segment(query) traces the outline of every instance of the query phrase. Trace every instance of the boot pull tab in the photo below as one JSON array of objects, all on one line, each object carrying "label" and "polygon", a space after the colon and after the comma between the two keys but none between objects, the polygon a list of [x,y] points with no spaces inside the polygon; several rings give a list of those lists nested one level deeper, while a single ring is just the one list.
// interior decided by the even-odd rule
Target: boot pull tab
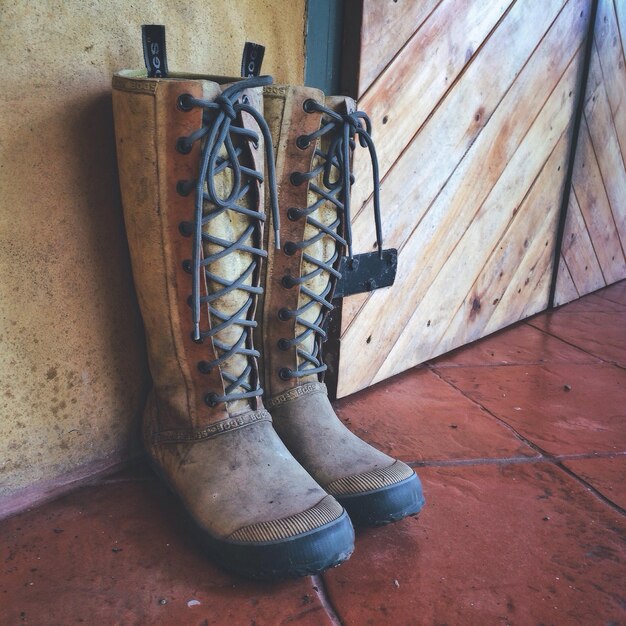
[{"label": "boot pull tab", "polygon": [[251,42],[246,42],[243,51],[241,67],[241,76],[247,78],[260,75],[265,49],[263,45]]},{"label": "boot pull tab", "polygon": [[142,25],[142,37],[144,60],[146,66],[148,78],[166,78],[168,74],[166,51],[165,25]]}]

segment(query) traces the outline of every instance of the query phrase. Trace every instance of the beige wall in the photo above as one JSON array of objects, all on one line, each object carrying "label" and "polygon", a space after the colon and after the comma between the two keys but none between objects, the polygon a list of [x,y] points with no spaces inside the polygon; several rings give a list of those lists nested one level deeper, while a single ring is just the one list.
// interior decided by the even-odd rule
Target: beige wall
[{"label": "beige wall", "polygon": [[71,481],[116,464],[135,450],[138,419],[149,380],[139,317],[134,296],[123,226],[116,170],[110,98],[110,75],[117,69],[142,66],[140,24],[165,23],[167,28],[170,70],[238,74],[242,44],[247,39],[268,45],[263,69],[278,81],[302,82],[303,76],[304,17],[305,1],[266,0],[144,0],[0,1],[0,57],[4,63],[0,101],[0,448],[0,515],[54,492]]}]

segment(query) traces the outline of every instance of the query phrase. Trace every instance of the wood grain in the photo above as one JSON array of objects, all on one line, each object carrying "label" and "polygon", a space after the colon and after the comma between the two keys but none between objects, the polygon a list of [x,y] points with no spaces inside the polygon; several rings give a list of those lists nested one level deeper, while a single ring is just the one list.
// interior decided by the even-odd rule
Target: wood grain
[{"label": "wood grain", "polygon": [[576,288],[566,262],[561,255],[561,258],[558,270],[557,283],[557,292],[555,295],[555,306],[561,306],[580,297],[580,295]]},{"label": "wood grain", "polygon": [[[483,302],[477,293],[466,291],[483,269],[493,251],[500,254],[500,240],[553,150],[570,125],[572,111],[571,98],[566,97],[575,79],[572,72],[566,74],[553,92],[533,124],[482,202],[478,197],[469,197],[464,193],[455,195],[449,207],[449,214],[454,217],[428,242],[422,240],[421,245],[433,246],[429,252],[437,255],[441,268],[435,276],[429,276],[428,287],[416,310],[408,319],[403,331],[389,351],[373,380],[375,382],[419,363],[413,360],[413,355],[422,350],[439,354],[458,346],[449,345],[450,335],[446,334],[450,312],[464,300],[469,304],[466,320],[487,314],[491,322],[501,310],[510,315],[509,308],[502,304],[503,297],[493,313],[488,308],[483,314]],[[536,292],[536,284],[530,284],[531,277],[524,277],[524,284],[517,289],[512,298],[521,312],[534,309],[531,303],[536,303],[536,311],[546,307],[548,292]],[[562,179],[558,177],[546,178],[541,190],[551,199],[546,208],[552,213],[555,225],[562,188]],[[514,234],[523,242],[528,242],[528,232],[534,225],[520,219]],[[428,335],[430,342],[425,342],[423,336],[424,318],[432,320]],[[559,163],[564,163],[567,144],[563,142],[558,158]],[[491,330],[496,330],[506,324],[502,322]],[[563,106],[563,95],[569,106]],[[469,340],[482,336],[478,333]],[[519,313],[512,316],[517,320]]]},{"label": "wood grain", "polygon": [[[587,3],[583,0],[575,0],[567,4],[550,27],[551,15],[537,5],[537,15],[529,14],[523,4],[516,5],[483,48],[478,59],[465,72],[453,90],[435,112],[384,181],[381,191],[386,244],[401,249],[454,173],[459,184],[468,184],[476,178],[478,185],[483,178],[488,190],[488,179],[484,177],[482,159],[489,155],[496,168],[507,153],[507,145],[517,145],[545,100],[546,85],[554,85],[572,59],[572,39],[582,40],[587,14],[580,16]],[[359,249],[370,251],[375,241],[370,202],[355,220],[353,226],[354,241]],[[503,48],[517,37],[523,40],[515,47],[520,53],[511,52],[509,63],[500,63]],[[342,326],[345,335],[353,320],[350,309],[344,310]],[[540,32],[531,37],[533,24],[550,30],[545,34]],[[455,173],[461,161],[465,179]],[[401,252],[400,264],[413,262]],[[422,251],[416,251],[418,261],[422,257]],[[499,109],[496,119],[492,119],[495,109]],[[485,73],[485,63],[491,71]],[[500,156],[496,150],[504,150]]]},{"label": "wood grain", "polygon": [[[447,325],[446,310],[449,306],[448,296],[453,285],[439,277],[439,273],[467,286],[465,264],[468,259],[455,256],[453,263],[449,258],[473,220],[476,212],[490,195],[495,201],[501,195],[507,217],[516,208],[571,119],[571,96],[577,77],[578,59],[573,63],[571,49],[562,63],[567,67],[564,74],[558,63],[554,66],[545,63],[527,64],[519,77],[500,104],[402,249],[396,282],[386,302],[383,292],[374,292],[344,335],[342,349],[363,355],[363,366],[339,373],[338,395],[348,388],[359,388],[421,362],[424,327],[435,335],[438,327]],[[373,326],[370,321],[383,319],[388,301],[393,301],[396,323],[380,332],[380,324]],[[497,221],[499,209],[493,209],[484,223],[488,224],[491,218]],[[488,247],[480,236],[473,246],[477,248]],[[515,167],[506,167],[516,154]],[[498,183],[498,193],[493,195],[492,190]],[[424,311],[423,302],[428,306],[430,315]],[[369,344],[364,342],[364,337],[371,337]],[[410,299],[402,293],[412,293]],[[508,175],[501,179],[504,170]]]},{"label": "wood grain", "polygon": [[[425,20],[404,42],[386,40],[392,19],[399,26],[397,6],[364,0],[363,25],[374,34],[378,22],[384,55],[360,69],[363,87],[375,75],[358,104],[371,115],[383,174],[381,193],[385,246],[399,248],[398,272],[394,286],[343,300],[337,396],[344,396],[547,308],[558,223],[572,143],[572,123],[591,4],[589,0],[507,1],[484,3],[474,0],[444,0],[422,4]],[[626,31],[626,2],[600,0],[590,72],[562,247],[558,267],[556,305],[625,277],[624,241],[626,226],[626,73],[623,42]],[[353,236],[357,252],[374,250],[371,192],[367,162],[360,153],[355,163]],[[413,4],[405,15],[417,15],[419,2]]]},{"label": "wood grain", "polygon": [[[359,106],[370,115],[377,135],[384,136],[384,140],[377,143],[378,156],[382,177],[387,172],[442,97],[450,87],[510,5],[511,0],[493,0],[489,2],[460,2],[456,0],[442,0],[428,20],[377,79],[359,102]],[[354,166],[354,172],[359,184],[354,191],[354,207],[358,208],[371,193],[372,189],[369,173],[369,161],[364,151],[357,151]]]},{"label": "wood grain", "polygon": [[503,231],[500,239],[492,247],[491,253],[452,318],[442,337],[442,345],[449,343],[462,345],[518,320],[521,306],[534,313],[546,307],[547,295],[542,282],[542,289],[537,289],[537,276],[542,277],[551,264],[550,260],[553,256],[554,236],[563,181],[562,172],[565,168],[569,145],[569,137],[564,132],[523,200]]},{"label": "wood grain", "polygon": [[[390,246],[401,246],[483,129],[504,96],[523,70],[525,84],[517,83],[517,92],[539,90],[546,74],[562,72],[572,55],[571,37],[580,37],[587,16],[579,17],[587,3],[582,0],[571,3],[559,14],[561,3],[550,3],[546,6],[535,5],[534,13],[525,2],[516,4],[484,46],[475,60],[466,69],[453,89],[439,105],[383,181],[381,188],[381,202],[384,215],[384,234]],[[360,251],[372,251],[375,239],[371,211],[371,199],[354,219],[353,230],[355,244]],[[507,63],[501,63],[503,47],[508,49]],[[362,188],[364,182],[359,178],[356,187]],[[539,54],[532,54],[540,41]],[[528,70],[523,69],[527,61],[532,65]],[[386,144],[387,136],[378,140]],[[550,29],[551,21],[558,15],[555,22]],[[511,40],[516,40],[516,46],[511,45]],[[502,130],[506,135],[506,126]]]},{"label": "wood grain", "polygon": [[624,8],[624,0],[618,0],[615,4],[610,0],[599,0],[594,39],[601,67],[601,76],[604,83],[620,145],[622,155],[626,160],[626,66],[624,58],[623,39],[626,34],[624,30],[626,23],[622,22],[621,36],[615,9],[617,7],[622,19],[626,21],[626,8]]},{"label": "wood grain", "polygon": [[[606,285],[594,248],[574,192],[570,193],[568,211],[561,252],[561,263],[567,263],[569,274],[580,296],[594,291]],[[557,280],[557,292],[560,293],[562,285]],[[566,300],[561,294],[561,303]]]},{"label": "wood grain", "polygon": [[586,100],[584,112],[593,147],[617,231],[623,251],[626,244],[626,169],[620,147],[618,136],[605,87],[599,56],[595,48],[592,52],[590,68],[590,75],[597,86],[594,90],[589,90],[589,96]]},{"label": "wood grain", "polygon": [[361,48],[364,61],[361,65],[359,74],[358,95],[360,98],[377,77],[392,60],[399,51],[419,29],[435,8],[440,4],[441,0],[381,0],[363,0],[363,12],[361,36]]},{"label": "wood grain", "polygon": [[582,120],[580,128],[580,132],[572,181],[573,188],[605,280],[606,284],[611,284],[624,277],[625,267],[624,256],[608,199],[586,121]]}]

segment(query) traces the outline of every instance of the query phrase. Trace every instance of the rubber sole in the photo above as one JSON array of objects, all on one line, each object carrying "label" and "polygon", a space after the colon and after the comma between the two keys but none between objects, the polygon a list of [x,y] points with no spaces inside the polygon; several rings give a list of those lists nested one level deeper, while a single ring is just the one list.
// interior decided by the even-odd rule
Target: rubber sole
[{"label": "rubber sole", "polygon": [[177,500],[188,528],[198,544],[202,546],[211,560],[224,569],[232,573],[256,580],[276,580],[317,574],[327,569],[337,566],[348,559],[354,550],[354,529],[350,518],[345,510],[338,519],[310,531],[286,539],[269,542],[236,542],[216,538],[204,529],[191,514],[178,494],[152,457],[148,454],[150,465],[155,473]]},{"label": "rubber sole", "polygon": [[380,489],[347,496],[336,496],[337,501],[341,503],[347,511],[354,526],[360,527],[384,525],[411,516],[417,515],[425,503],[421,483],[415,472],[411,477],[393,485]]},{"label": "rubber sole", "polygon": [[234,542],[217,539],[197,528],[199,534],[198,538],[214,561],[227,570],[247,578],[269,580],[299,577],[316,574],[340,564],[349,558],[354,548],[354,530],[346,510],[337,520],[308,532],[290,538],[272,542]]}]

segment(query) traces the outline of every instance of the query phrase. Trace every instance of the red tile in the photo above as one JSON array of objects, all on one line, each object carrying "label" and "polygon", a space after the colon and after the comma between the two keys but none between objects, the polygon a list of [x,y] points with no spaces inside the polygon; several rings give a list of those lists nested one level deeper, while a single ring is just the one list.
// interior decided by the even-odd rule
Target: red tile
[{"label": "red tile", "polygon": [[626,455],[608,458],[598,458],[570,460],[562,462],[565,466],[587,482],[608,499],[626,510]]},{"label": "red tile", "polygon": [[476,367],[458,368],[441,368],[441,375],[507,423],[523,436],[551,454],[606,452],[621,452],[626,450],[626,371],[609,364],[569,364],[521,365],[493,368]]},{"label": "red tile", "polygon": [[279,583],[254,583],[231,576],[210,563],[188,537],[171,497],[152,478],[135,481],[124,480],[82,489],[36,510],[0,522],[0,543],[4,556],[0,584],[0,624],[156,624],[181,626],[219,624],[294,624],[311,626],[331,623],[309,578]]},{"label": "red tile", "polygon": [[428,369],[420,368],[411,370],[335,403],[337,413],[352,431],[379,449],[397,458],[408,461],[529,456],[535,454],[533,450],[521,441],[507,428]]},{"label": "red tile", "polygon": [[519,324],[487,337],[469,345],[460,348],[433,361],[432,365],[437,368],[455,366],[485,366],[553,362],[599,362],[597,358],[535,328],[524,324]]},{"label": "red tile", "polygon": [[626,306],[626,279],[621,281],[603,289],[597,292],[596,293],[602,297],[621,304]]},{"label": "red tile", "polygon": [[541,315],[529,321],[533,326],[562,339],[590,353],[607,361],[626,367],[626,311],[608,313],[598,312],[576,313],[567,313],[567,306],[554,312]]},{"label": "red tile", "polygon": [[544,462],[526,464],[423,469],[422,477],[429,500],[418,520],[410,519],[385,527],[364,531],[357,536],[357,548],[352,560],[340,568],[323,574],[332,604],[346,626],[390,624],[406,626],[444,624],[469,626],[555,624],[561,625],[626,624],[624,585],[626,577],[626,520],[561,470]]},{"label": "red tile", "polygon": [[603,296],[604,290],[587,295],[577,300],[571,302],[557,309],[559,312],[568,313],[593,313],[597,312],[601,313],[622,312],[626,312],[626,305],[611,300]]}]

